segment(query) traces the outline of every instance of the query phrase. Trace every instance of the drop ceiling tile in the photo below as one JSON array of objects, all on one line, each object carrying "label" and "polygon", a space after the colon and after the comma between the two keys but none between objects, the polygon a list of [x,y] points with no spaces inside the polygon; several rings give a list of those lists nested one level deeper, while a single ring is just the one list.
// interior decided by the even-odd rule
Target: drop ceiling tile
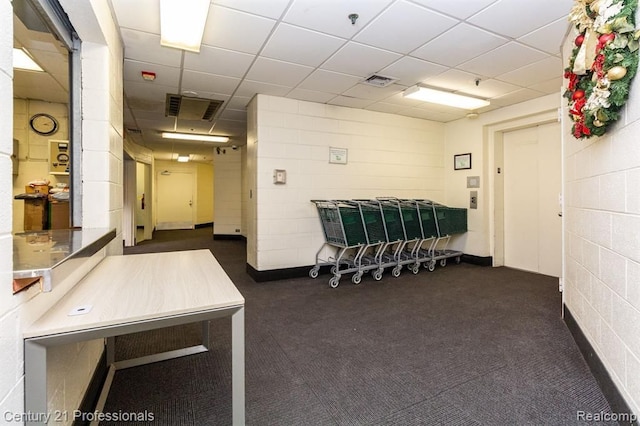
[{"label": "drop ceiling tile", "polygon": [[299,85],[299,88],[313,91],[324,92],[335,94],[339,94],[362,81],[362,78],[330,71],[322,70],[316,70]]},{"label": "drop ceiling tile", "polygon": [[322,69],[329,70],[361,77],[364,78],[386,67],[401,57],[399,54],[367,46],[358,43],[350,42],[342,48],[333,56],[322,65]]},{"label": "drop ceiling tile", "polygon": [[529,86],[530,89],[548,94],[557,93],[562,93],[562,87],[563,81],[562,77],[558,76],[554,78],[540,83],[534,84]]},{"label": "drop ceiling tile", "polygon": [[[349,2],[339,1],[296,0],[283,19],[284,22],[319,31],[327,34],[349,39],[360,31],[376,16],[394,0],[350,0]],[[348,16],[353,13],[357,13],[359,17],[353,26]]]},{"label": "drop ceiling tile", "polygon": [[145,82],[128,82],[125,89],[125,94],[132,109],[139,109],[138,105],[136,104],[136,100],[142,100],[153,103],[161,102],[163,105],[165,101],[167,93],[175,93],[177,89],[177,86],[150,85]]},{"label": "drop ceiling tile", "polygon": [[171,118],[158,117],[157,119],[153,120],[137,120],[140,129],[142,130],[145,137],[149,134],[155,134],[156,137],[159,137],[159,134],[164,131],[174,131],[175,125],[175,119]]},{"label": "drop ceiling tile", "polygon": [[519,89],[520,87],[507,83],[491,79],[481,80],[476,86],[476,75],[453,69],[439,75],[424,82],[428,85],[453,91],[458,91],[472,95],[485,98],[491,98],[504,95]]},{"label": "drop ceiling tile", "polygon": [[542,60],[545,56],[543,53],[518,43],[514,42],[510,42],[478,57],[462,64],[458,66],[458,69],[475,74],[479,76],[492,77],[502,74],[507,71],[519,68],[537,61]]},{"label": "drop ceiling tile", "polygon": [[234,109],[245,109],[252,98],[250,97],[240,96],[236,95],[231,98],[232,99],[226,101],[226,107]]},{"label": "drop ceiling tile", "polygon": [[[143,110],[144,111],[153,111],[162,115],[164,114],[165,108],[165,101],[166,97],[160,100],[158,99],[152,100],[131,95],[132,96],[127,95],[127,103],[129,108],[133,111]],[[129,91],[128,87],[126,91]]]},{"label": "drop ceiling tile", "polygon": [[259,82],[248,80],[243,80],[237,90],[236,95],[247,97],[253,97],[256,93],[275,96],[279,96],[284,97],[292,88],[278,85]]},{"label": "drop ceiling tile", "polygon": [[518,41],[522,43],[555,55],[560,55],[562,40],[572,25],[565,16],[552,23],[519,38]]},{"label": "drop ceiling tile", "polygon": [[465,19],[483,9],[497,0],[457,0],[453,1],[431,0],[415,0],[413,1],[443,13],[450,15],[459,19]]},{"label": "drop ceiling tile", "polygon": [[255,62],[247,74],[245,78],[255,81],[291,87],[295,87],[313,71],[313,67],[304,66],[282,61],[259,57]]},{"label": "drop ceiling tile", "polygon": [[[170,67],[156,64],[152,64],[125,59],[123,66],[123,80],[128,81],[143,83],[150,85],[178,86],[180,79],[180,69],[175,67]],[[142,71],[148,71],[156,73],[156,79],[153,81],[145,81],[142,77]]]},{"label": "drop ceiling tile", "polygon": [[336,52],[342,45],[346,43],[345,39],[330,36],[314,31],[301,28],[286,24],[280,24],[275,31],[260,54],[266,57],[315,67],[319,65]]},{"label": "drop ceiling tile", "polygon": [[349,107],[356,108],[364,108],[373,102],[370,100],[366,100],[355,98],[343,96],[337,96],[327,103],[327,104]]},{"label": "drop ceiling tile", "polygon": [[183,74],[181,87],[183,91],[208,92],[212,92],[230,95],[238,86],[241,80],[237,78],[227,77],[210,74],[187,70],[185,70]]},{"label": "drop ceiling tile", "polygon": [[220,118],[225,120],[246,121],[247,115],[247,114],[246,110],[236,110],[227,108],[220,114]]},{"label": "drop ceiling tile", "polygon": [[563,67],[560,58],[552,56],[534,63],[498,76],[496,78],[502,81],[525,87],[534,84],[543,82],[558,76],[562,76],[563,72]]},{"label": "drop ceiling tile", "polygon": [[123,28],[121,30],[124,46],[124,55],[125,59],[132,59],[142,62],[153,63],[176,67],[180,67],[182,55],[181,50],[160,46],[160,37],[161,36]]},{"label": "drop ceiling tile", "polygon": [[525,88],[494,99],[491,101],[493,106],[506,106],[522,102],[546,95],[544,93]]},{"label": "drop ceiling tile", "polygon": [[291,91],[287,96],[289,98],[306,101],[321,103],[325,103],[334,98],[335,94],[302,89],[297,88]]},{"label": "drop ceiling tile", "polygon": [[395,104],[383,102],[377,102],[365,108],[368,110],[392,114],[396,114],[406,107]]},{"label": "drop ceiling tile", "polygon": [[405,1],[397,1],[376,18],[354,38],[355,41],[399,53],[408,53],[455,25],[458,21]]},{"label": "drop ceiling tile", "polygon": [[405,56],[397,61],[381,70],[380,74],[397,78],[399,80],[395,83],[407,86],[411,86],[446,71],[446,67],[419,59]]},{"label": "drop ceiling tile", "polygon": [[232,77],[243,77],[254,59],[255,55],[238,52],[214,47],[202,45],[199,53],[185,52],[184,63],[184,68],[189,70],[205,72]]},{"label": "drop ceiling tile", "polygon": [[393,84],[386,87],[376,87],[365,84],[358,84],[342,93],[345,96],[353,97],[361,99],[368,99],[372,101],[377,101],[388,98],[388,97],[401,92],[407,87]]},{"label": "drop ceiling tile", "polygon": [[411,55],[429,61],[448,66],[455,66],[472,59],[502,45],[506,44],[509,40],[469,25],[465,23],[461,23],[455,27],[419,48],[411,53]]},{"label": "drop ceiling tile", "polygon": [[551,22],[567,16],[574,2],[573,0],[549,0],[527,1],[499,0],[467,21],[471,23],[509,37],[516,38],[529,33]]},{"label": "drop ceiling tile", "polygon": [[159,35],[160,33],[160,2],[157,0],[138,0],[134,1],[128,0],[111,0],[116,17],[119,26],[122,27]]},{"label": "drop ceiling tile", "polygon": [[275,24],[274,20],[214,5],[210,7],[207,22],[203,36],[203,44],[242,52],[255,54],[259,52],[268,36],[271,32]]},{"label": "drop ceiling tile", "polygon": [[270,0],[266,1],[254,0],[214,0],[211,2],[215,5],[223,6],[274,19],[278,19],[285,10],[290,0]]}]

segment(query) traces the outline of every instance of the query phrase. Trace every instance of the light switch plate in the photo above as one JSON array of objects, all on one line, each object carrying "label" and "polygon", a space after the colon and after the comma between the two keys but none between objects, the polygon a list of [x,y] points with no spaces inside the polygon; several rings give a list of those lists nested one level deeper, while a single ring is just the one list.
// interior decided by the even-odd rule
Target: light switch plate
[{"label": "light switch plate", "polygon": [[470,191],[470,209],[477,209],[478,205],[478,191]]},{"label": "light switch plate", "polygon": [[275,169],[273,175],[273,180],[274,184],[285,184],[286,182],[286,170],[279,169]]}]

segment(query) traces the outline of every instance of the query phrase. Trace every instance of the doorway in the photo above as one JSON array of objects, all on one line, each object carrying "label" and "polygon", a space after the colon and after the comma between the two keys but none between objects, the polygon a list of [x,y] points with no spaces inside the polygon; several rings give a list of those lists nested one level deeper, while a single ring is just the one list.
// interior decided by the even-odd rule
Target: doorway
[{"label": "doorway", "polygon": [[562,220],[560,216],[561,174],[561,155],[560,124],[556,122],[505,132],[503,136],[504,193],[503,230],[504,246],[504,265],[510,267],[551,276],[558,277],[562,276]]},{"label": "doorway", "polygon": [[156,187],[157,197],[157,222],[156,229],[161,230],[184,229],[194,229],[194,214],[193,203],[194,175],[189,173],[162,171],[156,174],[157,183]]}]

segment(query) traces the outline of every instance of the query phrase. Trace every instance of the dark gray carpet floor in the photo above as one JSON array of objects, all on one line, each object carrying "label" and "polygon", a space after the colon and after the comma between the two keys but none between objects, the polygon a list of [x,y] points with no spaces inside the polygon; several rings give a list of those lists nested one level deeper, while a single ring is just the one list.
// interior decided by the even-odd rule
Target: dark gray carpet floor
[{"label": "dark gray carpet floor", "polygon": [[[561,318],[561,300],[556,279],[505,268],[481,267],[467,264],[453,265],[413,275],[405,270],[398,279],[387,274],[378,283],[366,274],[360,285],[354,286],[346,276],[335,290],[328,286],[329,275],[256,284],[246,273],[245,243],[238,241],[213,241],[210,227],[191,231],[156,231],[155,239],[125,250],[125,254],[203,248],[210,248],[246,299],[246,424],[251,425],[577,425],[579,412],[597,413],[611,410]],[[230,342],[229,319],[220,319],[211,323],[212,349],[208,353],[117,371],[104,412],[153,412],[157,425],[231,425]],[[200,326],[194,325],[126,336],[117,339],[117,357],[127,358],[198,343]]]}]

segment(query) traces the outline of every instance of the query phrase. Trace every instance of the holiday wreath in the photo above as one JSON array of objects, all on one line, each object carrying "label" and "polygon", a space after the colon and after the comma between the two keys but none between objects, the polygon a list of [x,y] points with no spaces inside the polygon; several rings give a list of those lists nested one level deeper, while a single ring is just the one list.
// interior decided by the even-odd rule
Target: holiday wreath
[{"label": "holiday wreath", "polygon": [[569,17],[579,34],[576,38],[569,65],[565,70],[564,77],[568,80],[567,89],[564,94],[569,103],[569,114],[573,122],[572,133],[577,139],[604,135],[609,125],[618,119],[620,110],[628,98],[630,84],[638,69],[638,53],[640,32],[635,30],[635,16],[638,0],[576,0]]}]

